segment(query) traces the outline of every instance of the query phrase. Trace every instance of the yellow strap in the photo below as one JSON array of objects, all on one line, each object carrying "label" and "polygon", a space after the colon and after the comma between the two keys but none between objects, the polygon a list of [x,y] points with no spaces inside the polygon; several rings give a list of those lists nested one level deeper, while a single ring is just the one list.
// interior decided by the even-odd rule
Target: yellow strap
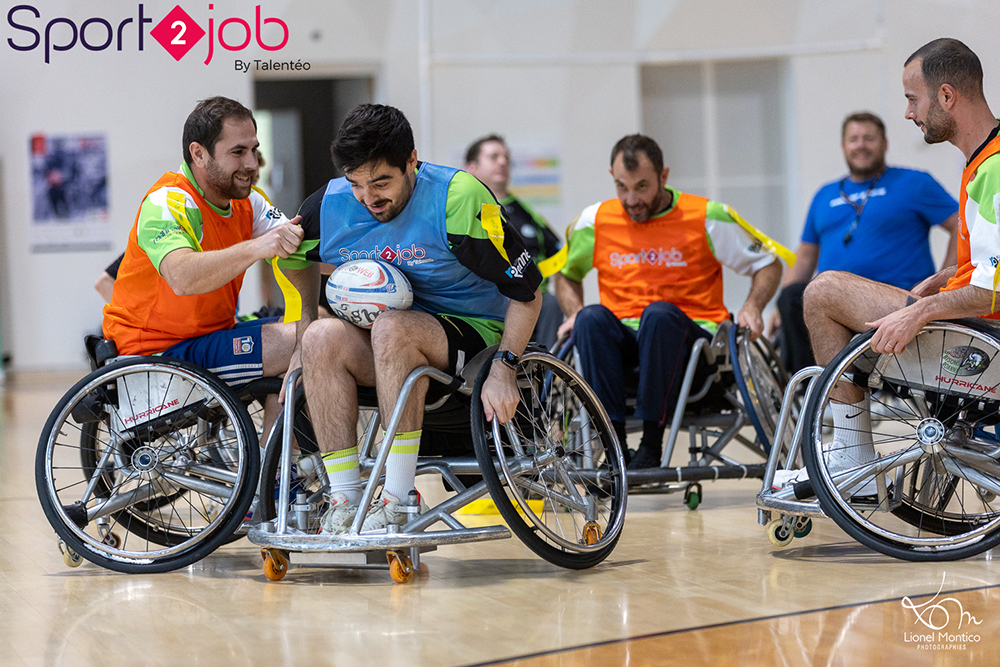
[{"label": "yellow strap", "polygon": [[537,265],[543,277],[546,278],[560,271],[566,264],[568,256],[568,242],[555,254],[537,263]]},{"label": "yellow strap", "polygon": [[279,257],[275,256],[271,263],[274,275],[284,298],[284,323],[298,322],[302,316],[302,302],[301,295],[295,287],[290,281],[282,272],[278,263]]},{"label": "yellow strap", "polygon": [[575,218],[567,227],[565,231],[565,235],[566,241],[561,249],[555,254],[539,262],[537,265],[544,279],[562,270],[566,265],[568,258],[568,251],[570,235],[577,221]]},{"label": "yellow strap", "polygon": [[[281,271],[278,265],[279,257],[275,256],[271,262],[274,276],[283,296],[285,305],[284,314],[284,322],[289,323],[296,322],[301,319],[302,307],[301,295],[294,286]],[[264,191],[256,186],[252,186],[252,189],[261,195],[270,206],[274,206],[270,199]]]},{"label": "yellow strap", "polygon": [[180,226],[189,236],[195,245],[197,251],[201,252],[202,248],[190,222],[187,217],[185,204],[186,198],[184,194],[179,192],[168,192],[167,197],[167,204],[169,209]]},{"label": "yellow strap", "polygon": [[499,204],[481,204],[481,225],[487,233],[491,241],[504,259],[510,264],[510,261],[504,247],[504,234]]},{"label": "yellow strap", "polygon": [[996,306],[997,288],[1000,283],[1000,264],[994,269],[993,284],[993,292],[991,309],[991,313],[996,312]]},{"label": "yellow strap", "polygon": [[261,189],[254,185],[253,185],[251,189],[261,195],[270,206],[274,206],[273,204],[265,192]]},{"label": "yellow strap", "polygon": [[785,247],[771,239],[744,220],[735,210],[727,205],[723,205],[726,211],[746,232],[759,241],[767,248],[783,260],[790,267],[794,266],[796,259],[796,255],[791,251]]}]

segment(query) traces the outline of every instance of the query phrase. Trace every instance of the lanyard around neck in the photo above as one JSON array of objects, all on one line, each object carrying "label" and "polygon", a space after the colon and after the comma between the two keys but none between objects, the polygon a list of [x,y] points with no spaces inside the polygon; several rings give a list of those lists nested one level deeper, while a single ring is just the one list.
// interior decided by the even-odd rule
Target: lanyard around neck
[{"label": "lanyard around neck", "polygon": [[875,177],[859,203],[851,199],[847,194],[844,187],[848,179],[846,176],[839,184],[840,196],[843,201],[852,207],[856,214],[855,218],[845,236],[843,241],[845,245],[851,241],[856,230],[865,206],[872,195],[880,179],[884,173],[884,171]]}]

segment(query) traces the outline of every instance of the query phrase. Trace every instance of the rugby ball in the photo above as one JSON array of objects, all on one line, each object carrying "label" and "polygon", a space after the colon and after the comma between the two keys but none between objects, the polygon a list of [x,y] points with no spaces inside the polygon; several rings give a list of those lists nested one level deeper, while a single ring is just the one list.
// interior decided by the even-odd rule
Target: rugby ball
[{"label": "rugby ball", "polygon": [[404,310],[411,307],[413,296],[411,285],[403,273],[393,266],[381,261],[364,259],[351,261],[341,265],[330,275],[325,288],[325,295],[333,313],[345,320],[365,329],[371,328],[378,315],[387,310]]}]

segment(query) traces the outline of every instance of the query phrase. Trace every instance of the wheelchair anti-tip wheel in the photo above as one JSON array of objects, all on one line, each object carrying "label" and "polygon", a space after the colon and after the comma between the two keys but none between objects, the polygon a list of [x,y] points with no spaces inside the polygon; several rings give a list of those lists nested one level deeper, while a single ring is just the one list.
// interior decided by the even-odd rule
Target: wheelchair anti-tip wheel
[{"label": "wheelchair anti-tip wheel", "polygon": [[255,427],[239,398],[226,384],[207,371],[189,363],[169,358],[128,358],[97,369],[74,385],[53,409],[40,436],[35,465],[36,488],[47,519],[68,548],[88,560],[109,569],[130,573],[148,573],[174,570],[196,562],[230,539],[249,508],[258,477],[260,458]]},{"label": "wheelchair anti-tip wheel", "polygon": [[[825,513],[856,540],[884,554],[912,561],[958,560],[990,549],[1000,543],[1000,503],[995,502],[1000,490],[1000,363],[998,342],[986,324],[974,321],[930,323],[900,354],[878,354],[869,348],[873,330],[855,338],[826,368],[806,409],[808,420],[803,446],[810,480]],[[831,394],[837,384],[859,388],[870,396],[871,437],[877,458],[854,451],[838,442],[836,429],[831,430]]]},{"label": "wheelchair anti-tip wheel", "polygon": [[552,563],[570,569],[587,569],[608,558],[620,536],[626,508],[626,485],[623,454],[607,415],[591,389],[569,365],[547,354],[529,352],[522,356],[516,375],[521,397],[515,417],[504,426],[485,421],[481,392],[492,365],[487,362],[480,371],[473,390],[472,431],[476,456],[491,497],[508,526],[532,551]]}]

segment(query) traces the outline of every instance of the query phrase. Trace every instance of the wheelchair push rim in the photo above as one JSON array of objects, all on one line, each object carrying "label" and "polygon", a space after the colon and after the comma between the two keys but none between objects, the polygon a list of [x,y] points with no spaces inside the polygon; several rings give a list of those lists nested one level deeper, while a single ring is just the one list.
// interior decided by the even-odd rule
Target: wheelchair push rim
[{"label": "wheelchair push rim", "polygon": [[480,391],[491,368],[487,364],[478,375],[473,404],[473,433],[477,457],[489,490],[503,518],[524,543],[542,557],[562,567],[577,568],[591,567],[608,556],[619,538],[624,521],[627,494],[622,451],[603,408],[592,391],[571,367],[546,353],[523,354],[516,378],[522,397],[515,418],[503,425],[484,421]]},{"label": "wheelchair push rim", "polygon": [[[775,350],[764,337],[750,342],[748,330],[734,324],[729,327],[728,344],[733,373],[747,413],[765,453],[769,456],[775,435],[785,388],[788,383],[787,374]],[[790,435],[785,434],[782,450],[787,451],[791,443]]]},{"label": "wheelchair push rim", "polygon": [[[953,323],[931,323],[899,354],[877,354],[869,348],[873,330],[854,339],[825,370],[807,410],[810,419],[805,453],[810,478],[824,511],[847,532],[866,545],[888,555],[909,560],[953,560],[981,553],[1000,542],[1000,463],[1000,434],[997,430],[1000,419],[1000,347],[994,338],[974,328]],[[830,393],[838,381],[862,387],[870,396],[872,439],[878,458],[866,464],[857,464],[847,471],[829,469],[833,440],[829,413]],[[860,499],[859,487],[867,497],[874,489],[876,497]]]},{"label": "wheelchair push rim", "polygon": [[[165,572],[197,561],[231,537],[250,504],[259,464],[256,434],[247,410],[227,385],[199,367],[173,359],[131,358],[98,369],[79,381],[55,406],[40,437],[36,463],[36,487],[47,518],[61,538],[79,554],[104,567],[126,572]],[[145,382],[147,392],[140,400],[134,390]]]}]

